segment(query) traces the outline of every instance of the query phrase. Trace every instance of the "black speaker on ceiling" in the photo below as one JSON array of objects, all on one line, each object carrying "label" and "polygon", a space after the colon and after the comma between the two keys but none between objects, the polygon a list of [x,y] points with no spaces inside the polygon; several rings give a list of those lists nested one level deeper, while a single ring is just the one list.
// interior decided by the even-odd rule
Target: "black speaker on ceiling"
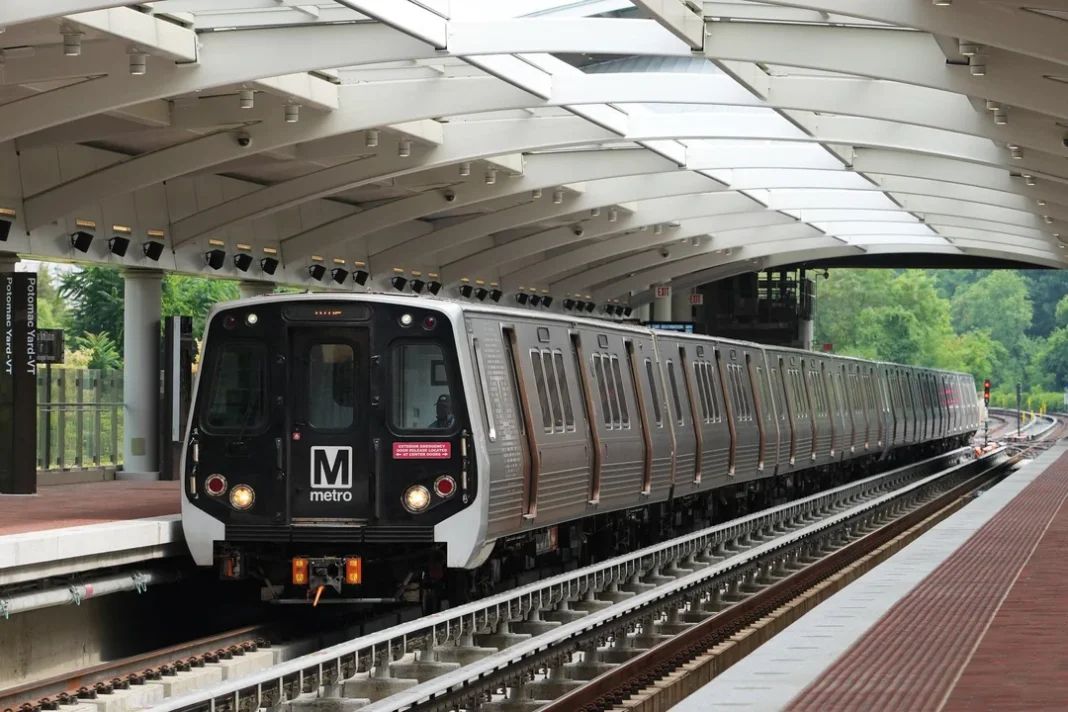
[{"label": "black speaker on ceiling", "polygon": [[459,288],[460,295],[466,298],[470,298],[473,291],[473,287],[469,284],[462,284]]},{"label": "black speaker on ceiling", "polygon": [[595,303],[591,301],[586,303],[585,306],[587,312],[593,312],[596,307]]},{"label": "black speaker on ceiling", "polygon": [[562,305],[565,310],[570,311],[574,309],[576,305],[576,301],[571,298],[565,298]]},{"label": "black speaker on ceiling", "polygon": [[348,275],[348,271],[342,268],[338,267],[331,270],[331,276],[335,283],[340,284],[344,283]]},{"label": "black speaker on ceiling", "polygon": [[442,286],[441,282],[434,280],[428,281],[427,288],[428,292],[433,295],[437,295],[440,290]]},{"label": "black speaker on ceiling", "polygon": [[113,254],[120,257],[124,257],[127,251],[130,241],[128,238],[121,236],[114,236],[108,240],[109,251]]},{"label": "black speaker on ceiling", "polygon": [[220,270],[225,261],[226,254],[224,250],[220,249],[214,249],[205,253],[205,259],[208,266],[215,270]]},{"label": "black speaker on ceiling", "polygon": [[421,293],[426,285],[425,281],[417,278],[413,278],[410,283],[410,286],[413,292],[417,294]]},{"label": "black speaker on ceiling", "polygon": [[529,297],[526,293],[522,292],[518,292],[515,296],[517,303],[521,305],[525,305],[528,301]]},{"label": "black speaker on ceiling", "polygon": [[251,255],[245,252],[241,252],[234,255],[233,260],[235,267],[242,272],[246,272],[252,264],[253,259]]},{"label": "black speaker on ceiling", "polygon": [[490,299],[494,302],[499,302],[503,295],[502,290],[494,288],[490,292]]},{"label": "black speaker on ceiling", "polygon": [[553,302],[553,297],[545,294],[542,298],[542,302],[543,306],[547,308],[550,307]]},{"label": "black speaker on ceiling", "polygon": [[369,278],[369,272],[365,270],[356,270],[353,275],[353,280],[357,285],[364,286]]},{"label": "black speaker on ceiling", "polygon": [[145,257],[154,261],[158,261],[162,254],[164,247],[164,243],[156,241],[147,241],[142,244],[142,250]]},{"label": "black speaker on ceiling", "polygon": [[629,306],[625,306],[627,307],[624,307],[624,316],[628,318],[632,316],[633,312],[633,308]]},{"label": "black speaker on ceiling", "polygon": [[279,263],[278,259],[271,257],[265,257],[260,260],[261,270],[266,274],[273,275],[275,272]]},{"label": "black speaker on ceiling", "polygon": [[395,275],[391,280],[391,285],[398,291],[402,291],[407,283],[407,279],[400,275]]},{"label": "black speaker on ceiling", "polygon": [[87,252],[92,243],[94,238],[93,234],[83,231],[76,231],[71,236],[71,243],[74,248],[84,253]]},{"label": "black speaker on ceiling", "polygon": [[0,242],[7,242],[9,234],[11,229],[12,223],[8,221],[0,220]]},{"label": "black speaker on ceiling", "polygon": [[314,264],[309,267],[309,273],[314,280],[321,281],[324,276],[326,271],[325,267],[321,264]]},{"label": "black speaker on ceiling", "polygon": [[475,297],[480,301],[484,301],[489,293],[485,288],[480,287],[475,290]]},{"label": "black speaker on ceiling", "polygon": [[539,295],[535,294],[530,296],[530,302],[533,307],[537,307],[540,306],[542,300]]}]

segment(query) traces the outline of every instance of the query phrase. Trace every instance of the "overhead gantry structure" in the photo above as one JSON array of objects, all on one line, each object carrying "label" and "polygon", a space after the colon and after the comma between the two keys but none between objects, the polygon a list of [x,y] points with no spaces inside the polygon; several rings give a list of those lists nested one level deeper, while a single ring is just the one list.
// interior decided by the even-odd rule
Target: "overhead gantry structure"
[{"label": "overhead gantry structure", "polygon": [[42,259],[84,261],[338,290],[440,285],[440,295],[475,284],[498,297],[519,292],[643,304],[662,283],[681,288],[742,272],[828,258],[905,253],[991,258],[1060,269],[1068,240],[1068,46],[1063,40],[1068,0],[1024,4],[1007,0],[861,0],[682,2],[678,0],[179,0],[133,3],[98,0],[7,0],[0,7],[0,249]]}]

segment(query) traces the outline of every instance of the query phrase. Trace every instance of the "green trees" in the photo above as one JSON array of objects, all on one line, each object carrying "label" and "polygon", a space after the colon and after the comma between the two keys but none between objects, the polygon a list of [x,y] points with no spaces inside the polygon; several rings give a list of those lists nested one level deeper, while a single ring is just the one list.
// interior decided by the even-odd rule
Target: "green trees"
[{"label": "green trees", "polygon": [[[39,271],[41,298],[41,328],[66,328],[71,351],[85,352],[79,360],[87,360],[90,368],[121,368],[123,341],[123,303],[124,284],[121,271],[112,267],[91,265],[63,274],[58,290],[52,287],[51,276],[45,268]],[[206,314],[216,302],[238,299],[239,286],[233,281],[168,274],[163,277],[161,292],[161,316],[189,315],[193,317],[195,338],[202,338]],[[45,294],[53,294],[51,301]]]},{"label": "green trees", "polygon": [[1068,273],[1055,271],[903,270],[842,270],[833,271],[829,280],[819,283],[816,319],[817,342],[833,342],[834,352],[969,372],[978,379],[991,378],[996,392],[1015,395],[1015,383],[1020,382],[1026,392],[1039,393],[1068,386]]}]

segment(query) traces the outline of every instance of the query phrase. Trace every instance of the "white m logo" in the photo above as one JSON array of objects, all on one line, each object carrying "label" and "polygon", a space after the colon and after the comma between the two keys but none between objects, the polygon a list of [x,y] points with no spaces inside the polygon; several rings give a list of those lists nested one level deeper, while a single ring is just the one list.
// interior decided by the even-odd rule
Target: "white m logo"
[{"label": "white m logo", "polygon": [[311,488],[316,489],[352,489],[352,447],[312,447],[310,455],[311,459]]}]

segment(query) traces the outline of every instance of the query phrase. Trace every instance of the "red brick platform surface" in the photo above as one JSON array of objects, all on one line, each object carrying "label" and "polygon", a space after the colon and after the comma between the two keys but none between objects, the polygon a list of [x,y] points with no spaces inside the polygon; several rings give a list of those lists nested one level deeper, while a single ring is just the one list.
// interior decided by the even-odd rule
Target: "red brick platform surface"
[{"label": "red brick platform surface", "polygon": [[794,712],[980,712],[1068,711],[1068,508],[1063,506],[1068,492],[1068,453],[1062,455],[922,582],[895,605],[870,630],[785,708]]},{"label": "red brick platform surface", "polygon": [[41,487],[36,496],[0,496],[0,536],[14,534],[166,515],[178,514],[181,508],[177,481],[138,482],[134,481],[107,481],[90,483]]}]

